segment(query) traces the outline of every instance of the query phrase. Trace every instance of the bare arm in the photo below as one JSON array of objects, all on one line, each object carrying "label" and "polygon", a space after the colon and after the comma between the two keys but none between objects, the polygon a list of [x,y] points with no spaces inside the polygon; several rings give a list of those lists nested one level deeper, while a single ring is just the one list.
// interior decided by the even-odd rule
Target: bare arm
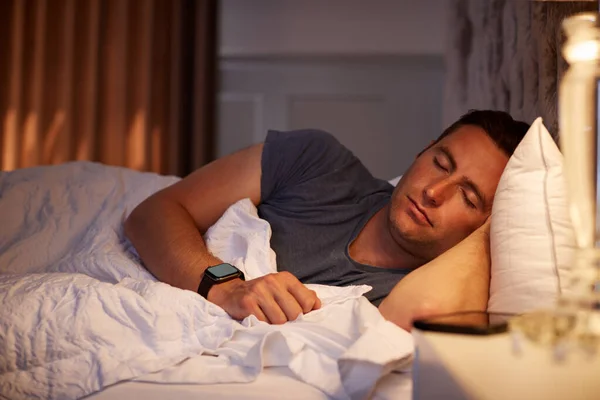
[{"label": "bare arm", "polygon": [[125,232],[132,242],[145,264],[146,268],[160,280],[182,289],[196,290],[206,268],[222,262],[207,251],[202,235],[216,222],[229,206],[244,198],[249,198],[256,205],[260,202],[261,144],[246,149],[208,164],[177,183],[158,192],[141,203],[131,214],[125,222]]},{"label": "bare arm", "polygon": [[[125,222],[125,232],[140,255],[146,268],[161,281],[183,289],[196,291],[206,268],[223,262],[208,251],[202,236],[222,215],[230,205],[244,198],[250,198],[254,205],[259,205],[260,199],[261,160],[263,145],[259,144],[215,161],[201,168],[179,182],[156,193],[141,203],[131,214]],[[306,288],[294,277],[286,273],[278,273],[248,282],[243,282],[238,279],[215,286],[209,292],[208,299],[224,308],[232,317],[240,319],[254,313],[259,319],[279,323],[295,318],[301,312],[307,312],[321,305],[315,294]]]},{"label": "bare arm", "polygon": [[413,320],[429,316],[462,311],[486,311],[489,294],[490,268],[489,231],[489,219],[485,224],[461,242],[430,262],[410,273],[396,285],[392,291],[382,302],[379,307],[381,314],[387,319],[404,329],[411,330]]}]

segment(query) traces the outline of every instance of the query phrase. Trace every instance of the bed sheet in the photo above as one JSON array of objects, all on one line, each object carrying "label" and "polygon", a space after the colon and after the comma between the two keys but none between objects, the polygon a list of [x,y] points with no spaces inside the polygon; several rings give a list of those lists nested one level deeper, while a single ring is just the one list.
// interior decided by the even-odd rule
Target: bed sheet
[{"label": "bed sheet", "polygon": [[[71,163],[54,167],[39,167],[0,174],[0,347],[0,397],[49,399],[78,398],[103,390],[118,382],[139,381],[169,384],[228,384],[253,382],[264,368],[287,367],[297,379],[328,395],[340,398],[364,398],[378,379],[396,369],[409,367],[412,358],[413,344],[411,335],[384,319],[374,306],[362,295],[370,287],[356,286],[341,287],[309,285],[321,299],[322,307],[281,326],[264,324],[251,315],[242,321],[232,320],[223,310],[192,292],[178,289],[155,280],[141,265],[138,255],[123,234],[123,222],[131,210],[148,195],[176,181],[174,177],[165,177],[91,163]],[[231,207],[204,237],[209,250],[225,261],[237,265],[250,279],[276,271],[275,256],[269,245],[271,231],[267,222],[259,218],[250,200],[243,200]]]},{"label": "bed sheet", "polygon": [[[85,400],[128,400],[138,398],[142,398],[146,400],[159,400],[175,398],[179,400],[195,400],[201,398],[209,398],[215,400],[231,400],[235,399],[258,400],[278,399],[285,398],[289,400],[317,400],[329,398],[326,394],[311,386],[296,379],[291,371],[285,367],[265,368],[255,381],[248,383],[216,384],[199,385],[191,384],[164,384],[127,381],[109,387],[102,391],[86,397]],[[407,400],[412,398],[412,382],[410,373],[391,373],[381,379],[372,395],[371,400]]]}]

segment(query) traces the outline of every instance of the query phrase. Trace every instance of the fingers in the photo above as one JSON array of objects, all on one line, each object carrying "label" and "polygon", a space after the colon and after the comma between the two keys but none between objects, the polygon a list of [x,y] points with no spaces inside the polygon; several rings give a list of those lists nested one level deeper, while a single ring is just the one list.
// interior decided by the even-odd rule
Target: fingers
[{"label": "fingers", "polygon": [[321,306],[321,302],[314,291],[309,289],[304,285],[296,278],[292,274],[287,273],[289,277],[286,276],[287,291],[293,296],[300,306],[303,312],[307,313],[313,310],[319,309]]},{"label": "fingers", "polygon": [[268,318],[266,316],[262,310],[259,304],[257,297],[249,295],[244,295],[241,299],[239,303],[239,308],[236,308],[237,312],[229,314],[236,319],[241,320],[245,318],[250,315],[255,315],[260,321],[269,322]]},{"label": "fingers", "polygon": [[303,309],[297,300],[286,290],[282,290],[274,293],[274,299],[277,303],[289,321],[295,320],[300,315],[303,313]]},{"label": "fingers", "polygon": [[315,292],[307,288],[301,284],[297,285],[290,286],[288,290],[294,297],[299,304],[302,309],[303,313],[307,313],[313,310],[320,308],[321,303]]},{"label": "fingers", "polygon": [[291,274],[286,272],[270,274],[257,279],[245,282],[246,286],[237,303],[240,307],[240,316],[244,317],[251,314],[255,315],[259,320],[275,324],[282,324],[288,321],[295,320],[299,315],[321,307],[321,303],[314,291],[310,290]]},{"label": "fingers", "polygon": [[255,315],[259,320],[273,324],[282,324],[288,321],[288,317],[275,299],[274,293],[283,292],[284,288],[272,275],[266,276],[245,282],[245,286],[244,291],[239,298],[237,302],[240,311],[236,319],[242,319],[251,314]]},{"label": "fingers", "polygon": [[261,298],[260,306],[267,316],[271,323],[280,324],[296,319],[303,311],[299,303],[288,291],[285,284],[285,278],[277,274],[271,274],[263,277],[264,286]]},{"label": "fingers", "polygon": [[282,324],[288,321],[288,319],[280,306],[273,297],[263,297],[259,302],[260,307],[264,313],[267,319],[266,322],[273,324]]},{"label": "fingers", "polygon": [[312,291],[311,289],[311,292],[313,292],[315,297],[316,297],[316,300],[314,304],[313,309],[314,310],[320,309],[322,305],[320,298],[317,296],[316,292]]}]

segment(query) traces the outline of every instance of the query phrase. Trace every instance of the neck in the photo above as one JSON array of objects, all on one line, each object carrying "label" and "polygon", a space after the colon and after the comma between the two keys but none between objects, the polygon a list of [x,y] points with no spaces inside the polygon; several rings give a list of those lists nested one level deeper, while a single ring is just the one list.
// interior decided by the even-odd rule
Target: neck
[{"label": "neck", "polygon": [[395,241],[390,232],[388,219],[389,203],[370,218],[356,238],[351,244],[349,250],[350,256],[357,262],[382,268],[399,269],[411,269],[420,266],[424,261],[403,248]]}]

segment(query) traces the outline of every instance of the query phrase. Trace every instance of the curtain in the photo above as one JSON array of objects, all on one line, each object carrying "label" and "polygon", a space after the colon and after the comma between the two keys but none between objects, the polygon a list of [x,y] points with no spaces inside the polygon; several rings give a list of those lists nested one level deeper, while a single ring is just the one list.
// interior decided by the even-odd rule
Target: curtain
[{"label": "curtain", "polygon": [[0,8],[0,164],[3,171],[32,166],[62,163],[74,160],[86,160],[165,174],[184,175],[211,160],[213,153],[216,58],[216,0],[1,0]]}]

